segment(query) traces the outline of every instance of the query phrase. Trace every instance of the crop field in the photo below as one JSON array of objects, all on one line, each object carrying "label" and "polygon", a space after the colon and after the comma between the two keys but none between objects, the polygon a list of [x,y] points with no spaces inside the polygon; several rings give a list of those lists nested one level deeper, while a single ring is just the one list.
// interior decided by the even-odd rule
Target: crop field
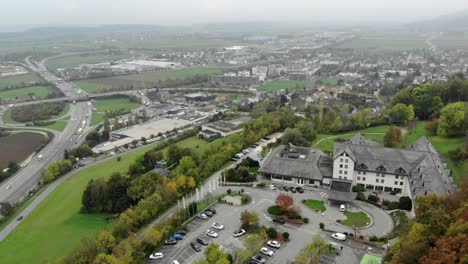
[{"label": "crop field", "polygon": [[208,75],[221,73],[221,70],[217,69],[203,68],[184,68],[186,69],[181,69],[166,71],[149,72],[137,74],[117,76],[84,80],[74,83],[87,92],[92,93],[103,92],[112,88],[127,89],[132,89],[131,86],[136,89],[141,88],[149,88],[154,85],[157,85],[161,81],[190,78],[196,75]]},{"label": "crop field", "polygon": [[47,142],[47,138],[42,133],[30,132],[27,131],[23,132],[13,133],[6,136],[0,137],[0,149],[5,150],[16,150],[14,151],[0,151],[0,168],[5,168],[9,161],[21,162],[34,152],[40,145]]},{"label": "crop field", "polygon": [[0,90],[0,99],[14,99],[21,96],[33,93],[34,94],[38,97],[41,98],[45,98],[51,90],[51,87],[43,86],[31,86],[33,87],[28,87],[12,89],[4,90]]},{"label": "crop field", "polygon": [[257,87],[257,90],[262,91],[278,91],[287,89],[291,90],[300,89],[302,89],[304,85],[306,88],[315,84],[314,82],[302,81],[280,80],[282,81],[273,81],[264,85]]},{"label": "crop field", "polygon": [[37,74],[33,73],[25,73],[27,74],[23,74],[10,76],[0,78],[0,90],[2,90],[9,87],[19,85],[26,83],[35,82],[39,82],[43,81]]},{"label": "crop field", "polygon": [[119,54],[115,55],[111,54],[91,54],[89,55],[79,54],[77,55],[73,55],[55,58],[51,59],[47,61],[46,66],[51,70],[55,70],[59,68],[73,68],[78,66],[81,64],[92,64],[122,59],[128,56],[124,54]]}]

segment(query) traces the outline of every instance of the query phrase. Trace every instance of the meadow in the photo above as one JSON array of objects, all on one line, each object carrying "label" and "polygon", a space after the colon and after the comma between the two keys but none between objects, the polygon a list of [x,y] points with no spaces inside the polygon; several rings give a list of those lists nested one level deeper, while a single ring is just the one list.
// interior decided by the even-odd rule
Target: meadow
[{"label": "meadow", "polygon": [[2,90],[9,87],[32,82],[42,82],[43,80],[35,73],[28,73],[24,74],[10,76],[2,77],[0,79],[0,90]]},{"label": "meadow", "polygon": [[30,87],[19,88],[4,90],[0,90],[0,99],[14,99],[21,96],[29,94],[35,94],[35,96],[39,98],[43,98],[47,97],[47,96],[51,90],[51,87],[43,86],[32,86]]},{"label": "meadow", "polygon": [[304,85],[306,88],[314,85],[315,83],[314,82],[302,81],[281,80],[279,81],[273,81],[263,85],[256,88],[259,91],[277,91],[289,89],[289,90],[302,89]]}]

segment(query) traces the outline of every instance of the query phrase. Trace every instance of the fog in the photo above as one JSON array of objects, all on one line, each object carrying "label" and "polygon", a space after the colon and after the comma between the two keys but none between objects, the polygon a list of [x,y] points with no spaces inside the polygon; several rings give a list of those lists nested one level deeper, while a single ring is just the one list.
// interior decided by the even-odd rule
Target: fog
[{"label": "fog", "polygon": [[4,28],[68,25],[136,24],[185,25],[201,23],[221,22],[271,21],[282,22],[313,23],[402,23],[431,18],[461,10],[468,9],[468,0],[462,0],[235,0],[88,0],[16,0],[12,1],[2,1],[1,7],[2,13],[0,24]]}]

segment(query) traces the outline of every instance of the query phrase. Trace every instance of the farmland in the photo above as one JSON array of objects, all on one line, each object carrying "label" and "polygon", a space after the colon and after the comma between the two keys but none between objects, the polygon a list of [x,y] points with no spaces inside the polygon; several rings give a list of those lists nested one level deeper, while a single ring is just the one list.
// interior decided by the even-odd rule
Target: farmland
[{"label": "farmland", "polygon": [[16,151],[0,151],[0,168],[6,167],[9,161],[21,162],[33,153],[38,147],[47,142],[47,137],[42,133],[25,131],[23,132],[19,132],[8,134],[10,135],[0,137],[0,149],[5,150],[10,150],[14,149]]},{"label": "farmland", "polygon": [[23,86],[25,84],[32,82],[41,82],[43,81],[37,74],[33,73],[26,73],[28,74],[23,74],[4,77],[0,78],[0,90],[2,90],[6,88],[13,87],[19,85]]},{"label": "farmland", "polygon": [[107,91],[113,88],[116,89],[126,89],[149,88],[162,82],[170,80],[182,79],[194,77],[196,75],[200,75],[204,76],[221,73],[221,70],[217,69],[201,68],[184,68],[186,69],[181,69],[166,71],[149,72],[137,74],[116,76],[110,77],[92,79],[75,82],[79,87],[89,93],[94,93]]},{"label": "farmland", "polygon": [[0,99],[13,99],[29,94],[35,94],[35,96],[39,98],[43,98],[47,97],[47,96],[51,90],[51,87],[43,86],[33,86],[29,87],[19,88],[4,90],[0,90]]}]

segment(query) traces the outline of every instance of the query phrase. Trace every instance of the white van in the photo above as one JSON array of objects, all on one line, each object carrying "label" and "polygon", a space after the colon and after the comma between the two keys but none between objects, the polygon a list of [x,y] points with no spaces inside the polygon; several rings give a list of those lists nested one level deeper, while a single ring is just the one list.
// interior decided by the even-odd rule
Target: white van
[{"label": "white van", "polygon": [[346,206],[343,204],[341,204],[339,209],[341,212],[345,212],[346,210]]},{"label": "white van", "polygon": [[341,241],[345,241],[346,239],[346,235],[345,235],[341,233],[334,233],[330,236],[334,239]]}]

